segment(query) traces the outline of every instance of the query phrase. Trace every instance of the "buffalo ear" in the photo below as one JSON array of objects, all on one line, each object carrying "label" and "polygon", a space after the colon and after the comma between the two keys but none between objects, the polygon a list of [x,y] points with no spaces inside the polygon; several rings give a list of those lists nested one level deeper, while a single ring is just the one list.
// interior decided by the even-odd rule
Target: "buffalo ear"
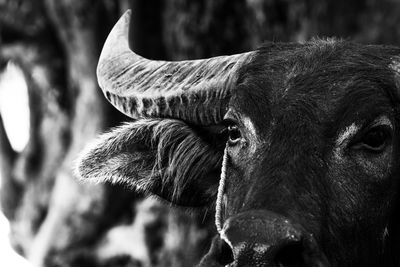
[{"label": "buffalo ear", "polygon": [[220,168],[222,156],[222,151],[218,150],[203,138],[194,130],[182,121],[166,119],[160,120],[142,120],[131,122],[117,128],[108,133],[102,135],[84,150],[77,161],[76,172],[77,176],[84,180],[89,180],[97,182],[108,182],[122,184],[138,190],[157,195],[175,204],[187,206],[201,206],[206,205],[215,200],[218,185]]}]

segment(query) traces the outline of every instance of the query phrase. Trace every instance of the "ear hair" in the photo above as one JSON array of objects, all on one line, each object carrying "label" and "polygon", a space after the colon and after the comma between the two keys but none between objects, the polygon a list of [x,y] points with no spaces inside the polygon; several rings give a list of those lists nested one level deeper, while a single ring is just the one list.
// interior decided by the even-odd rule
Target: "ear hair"
[{"label": "ear hair", "polygon": [[[184,193],[189,196],[198,194],[203,189],[210,185],[210,175],[221,167],[222,151],[217,150],[207,143],[190,127],[182,121],[169,119],[144,119],[117,127],[110,132],[102,135],[82,152],[77,161],[75,172],[77,176],[86,180],[105,181],[127,185],[140,190],[153,191],[155,187],[162,187],[157,190],[168,199],[175,200],[182,196],[183,191],[189,187],[197,191]],[[205,192],[211,197],[216,194],[209,189],[210,192]]]},{"label": "ear hair", "polygon": [[[84,181],[89,181],[99,183],[104,182],[108,182],[125,185],[139,190],[143,190],[149,186],[147,177],[151,175],[151,169],[145,174],[141,175],[134,180],[131,180],[126,177],[127,172],[124,171],[121,164],[135,166],[139,164],[143,169],[145,161],[143,153],[138,153],[139,149],[132,146],[140,140],[146,143],[139,129],[143,130],[149,125],[144,121],[138,121],[133,123],[126,123],[118,127],[114,128],[110,131],[101,135],[90,143],[79,155],[75,162],[73,171],[76,177]],[[129,151],[131,147],[134,151]],[[138,172],[137,175],[142,174]]]},{"label": "ear hair", "polygon": [[[206,183],[208,176],[214,171],[219,169],[221,165],[222,155],[222,151],[218,151],[207,143],[184,122],[176,120],[160,120],[153,129],[152,140],[153,145],[157,145],[156,164],[152,172],[156,171],[162,178],[162,186],[173,184],[172,199],[177,199],[182,195],[183,191],[193,184],[199,184]],[[202,188],[194,188],[199,191]],[[218,183],[218,179],[214,182]]]}]

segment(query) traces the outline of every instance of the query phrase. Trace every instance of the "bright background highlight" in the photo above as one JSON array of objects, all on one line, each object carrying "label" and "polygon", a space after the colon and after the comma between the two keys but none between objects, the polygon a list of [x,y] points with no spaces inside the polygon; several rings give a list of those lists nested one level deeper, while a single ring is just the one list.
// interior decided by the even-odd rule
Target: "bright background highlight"
[{"label": "bright background highlight", "polygon": [[[27,91],[27,87],[20,70],[12,64],[9,64],[5,72],[0,77],[0,111],[2,115],[3,121],[12,146],[17,151],[21,151],[25,146],[29,137],[29,111]],[[9,233],[9,223],[2,213],[0,211],[0,267],[32,267],[25,259],[20,256],[11,248],[8,237]],[[0,185],[2,177],[0,175]]]}]

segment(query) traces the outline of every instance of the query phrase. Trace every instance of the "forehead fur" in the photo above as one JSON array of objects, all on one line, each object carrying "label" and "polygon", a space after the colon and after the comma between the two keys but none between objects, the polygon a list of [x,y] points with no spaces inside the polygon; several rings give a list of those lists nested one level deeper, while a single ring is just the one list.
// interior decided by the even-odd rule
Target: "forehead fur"
[{"label": "forehead fur", "polygon": [[[239,74],[238,88],[233,95],[231,104],[235,104],[241,112],[256,120],[255,124],[259,127],[264,127],[279,113],[287,113],[291,110],[296,110],[314,120],[329,120],[341,118],[356,111],[364,110],[368,113],[375,114],[392,107],[399,101],[393,68],[393,58],[400,54],[400,49],[395,47],[371,45],[362,45],[339,40],[330,39],[328,40],[316,40],[303,44],[268,43],[258,49],[257,53],[252,62],[242,68]],[[381,109],[375,112],[371,108]]]}]

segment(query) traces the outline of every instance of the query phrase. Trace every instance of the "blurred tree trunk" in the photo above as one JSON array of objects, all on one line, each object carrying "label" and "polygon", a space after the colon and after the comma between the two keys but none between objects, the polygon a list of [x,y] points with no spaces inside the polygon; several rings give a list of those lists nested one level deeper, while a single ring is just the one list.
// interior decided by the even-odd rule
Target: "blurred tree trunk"
[{"label": "blurred tree trunk", "polygon": [[[0,68],[10,59],[23,70],[28,85],[31,122],[29,143],[21,153],[15,152],[11,147],[0,116],[0,169],[3,180],[1,199],[2,208],[11,223],[12,233],[11,240],[16,250],[38,266],[193,266],[207,249],[213,232],[213,212],[187,214],[179,210],[171,212],[169,207],[116,186],[86,184],[78,182],[73,176],[71,169],[78,152],[98,134],[128,118],[118,113],[105,101],[97,84],[95,74],[97,59],[107,34],[122,12],[131,6],[133,13],[132,48],[147,58],[180,60],[243,52],[258,47],[264,40],[279,41],[305,41],[314,36],[328,36],[351,37],[360,42],[397,43],[400,38],[397,15],[400,8],[394,1],[329,1],[305,0],[299,1],[277,0],[201,0],[197,1],[177,0],[131,0],[75,0],[18,0],[0,0]],[[118,235],[129,238],[129,242],[118,239]]]},{"label": "blurred tree trunk", "polygon": [[[133,35],[141,38],[135,44],[142,47],[143,52],[151,57],[163,57],[161,17],[161,4],[155,2],[101,1],[44,0],[35,2],[27,1],[0,1],[1,35],[0,60],[2,67],[6,61],[11,60],[23,70],[28,85],[31,118],[30,139],[25,149],[20,153],[13,151],[3,126],[0,122],[0,144],[3,185],[1,193],[2,207],[11,224],[12,234],[11,238],[15,249],[36,266],[129,266],[137,264],[141,266],[186,266],[194,265],[207,247],[208,232],[196,215],[188,215],[178,211],[171,213],[168,208],[153,200],[143,200],[142,196],[117,186],[85,184],[77,181],[72,174],[73,161],[85,145],[107,128],[129,119],[118,113],[107,103],[98,87],[95,74],[97,60],[106,36],[124,9],[132,5],[139,9],[134,13],[141,14],[136,21],[139,26],[150,29],[150,33],[137,27]],[[113,233],[118,233],[123,236],[132,236],[128,248],[122,246],[119,239],[114,240]],[[138,236],[131,235],[139,231],[144,232]],[[154,22],[153,17],[158,17],[158,24]],[[153,9],[153,3],[160,8]]]}]

